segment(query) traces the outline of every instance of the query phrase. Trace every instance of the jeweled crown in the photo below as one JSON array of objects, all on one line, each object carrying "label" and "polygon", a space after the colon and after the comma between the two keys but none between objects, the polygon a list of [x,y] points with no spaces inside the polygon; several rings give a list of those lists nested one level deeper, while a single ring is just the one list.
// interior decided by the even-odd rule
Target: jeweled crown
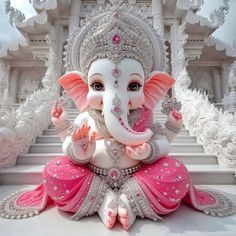
[{"label": "jeweled crown", "polygon": [[145,72],[152,70],[152,58],[149,57],[152,55],[152,45],[145,36],[143,32],[136,26],[134,27],[130,22],[126,22],[118,12],[114,12],[111,17],[110,14],[98,21],[96,25],[89,33],[85,39],[81,46],[80,55],[80,61],[81,67],[83,71],[87,72],[90,66],[93,61],[99,58],[107,58],[111,60],[117,65],[122,59],[127,58],[133,58],[141,63]]},{"label": "jeweled crown", "polygon": [[99,58],[107,58],[111,60],[117,65],[123,58],[133,58],[140,62],[144,70],[146,79],[148,77],[149,73],[155,70],[163,70],[164,60],[164,53],[163,44],[159,36],[152,27],[142,20],[144,19],[125,11],[121,11],[116,9],[99,15],[90,20],[82,29],[74,35],[70,42],[67,52],[69,52],[69,58],[67,55],[67,66],[69,66],[69,70],[80,70],[86,75],[93,61]]}]

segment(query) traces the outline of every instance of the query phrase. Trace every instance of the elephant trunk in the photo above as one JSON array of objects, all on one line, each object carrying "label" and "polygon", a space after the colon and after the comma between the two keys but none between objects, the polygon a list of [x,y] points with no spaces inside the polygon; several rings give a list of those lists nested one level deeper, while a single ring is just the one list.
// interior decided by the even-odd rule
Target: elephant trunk
[{"label": "elephant trunk", "polygon": [[104,106],[103,111],[105,122],[106,125],[108,130],[114,139],[125,145],[131,146],[140,145],[144,143],[145,142],[149,141],[153,133],[150,129],[147,129],[143,132],[138,132],[134,131],[129,125],[128,120],[129,107],[128,109],[128,99],[126,98],[122,98],[122,102],[121,100],[116,94],[112,101],[110,96],[106,96],[106,102],[104,99]]}]

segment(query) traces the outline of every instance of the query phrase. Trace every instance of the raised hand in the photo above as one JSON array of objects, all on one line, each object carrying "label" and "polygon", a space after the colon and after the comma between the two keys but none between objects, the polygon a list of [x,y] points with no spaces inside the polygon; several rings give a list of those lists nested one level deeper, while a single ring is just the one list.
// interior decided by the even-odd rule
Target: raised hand
[{"label": "raised hand", "polygon": [[96,134],[94,131],[89,137],[90,126],[86,125],[88,124],[83,124],[82,127],[81,127],[74,131],[71,137],[72,141],[73,150],[75,155],[78,159],[84,159],[85,157],[88,158],[92,156],[95,150],[96,144],[95,139],[96,141]]},{"label": "raised hand", "polygon": [[51,115],[52,123],[56,126],[61,123],[61,122],[66,120],[68,119],[67,117],[66,110],[64,106],[57,102],[56,102],[52,108],[51,113]]},{"label": "raised hand", "polygon": [[172,123],[177,129],[180,129],[182,124],[182,114],[178,111],[174,109],[169,113],[168,117],[168,121]]},{"label": "raised hand", "polygon": [[126,146],[126,151],[128,155],[131,159],[139,160],[143,160],[147,158],[150,154],[151,152],[151,148],[150,144],[146,143],[141,144],[143,145],[135,146]]}]

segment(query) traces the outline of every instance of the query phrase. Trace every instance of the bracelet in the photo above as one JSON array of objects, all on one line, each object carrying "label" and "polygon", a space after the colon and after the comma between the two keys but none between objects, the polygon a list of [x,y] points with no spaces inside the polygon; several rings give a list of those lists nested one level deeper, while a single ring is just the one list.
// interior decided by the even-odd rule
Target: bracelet
[{"label": "bracelet", "polygon": [[176,125],[169,121],[168,120],[165,124],[165,128],[175,133],[179,133],[181,129],[181,128],[176,126]]},{"label": "bracelet", "polygon": [[67,155],[70,157],[73,162],[81,164],[85,164],[88,163],[91,158],[92,157],[90,157],[86,159],[82,160],[76,159],[78,158],[74,155],[73,150],[72,143],[70,142],[67,147],[66,150]]},{"label": "bracelet", "polygon": [[55,128],[57,132],[58,133],[59,133],[65,130],[66,128],[67,130],[70,126],[70,122],[67,120],[65,120],[63,121],[57,125],[56,124]]},{"label": "bracelet", "polygon": [[146,164],[150,164],[154,162],[159,158],[160,152],[158,144],[156,143],[154,139],[152,140],[147,142],[151,147],[151,152],[149,156],[150,157],[148,157],[145,159],[141,161]]},{"label": "bracelet", "polygon": [[164,135],[164,129],[162,125],[158,122],[157,122],[153,124],[151,128],[152,132],[153,130],[154,135]]}]

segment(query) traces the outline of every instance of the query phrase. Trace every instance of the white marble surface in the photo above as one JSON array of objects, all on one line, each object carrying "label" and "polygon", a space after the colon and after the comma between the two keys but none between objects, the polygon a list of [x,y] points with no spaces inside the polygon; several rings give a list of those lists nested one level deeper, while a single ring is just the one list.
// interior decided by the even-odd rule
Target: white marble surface
[{"label": "white marble surface", "polygon": [[[162,222],[154,222],[147,220],[138,219],[130,230],[129,232],[124,231],[118,222],[112,230],[107,230],[97,215],[85,218],[77,222],[73,221],[69,219],[69,214],[59,211],[54,207],[48,209],[38,216],[32,218],[21,220],[9,220],[0,218],[0,235],[3,236],[91,236],[101,235],[104,236],[128,235],[133,236],[145,235],[152,236],[152,235],[159,236],[165,235],[172,236],[182,235],[187,236],[209,235],[222,236],[236,236],[236,216],[221,218],[207,216],[188,207],[189,206],[182,205],[177,211],[164,217]],[[236,202],[236,185],[232,185],[228,186],[210,186],[226,192],[226,195]],[[2,199],[12,192],[21,188],[21,186],[0,186],[0,199]]]}]

